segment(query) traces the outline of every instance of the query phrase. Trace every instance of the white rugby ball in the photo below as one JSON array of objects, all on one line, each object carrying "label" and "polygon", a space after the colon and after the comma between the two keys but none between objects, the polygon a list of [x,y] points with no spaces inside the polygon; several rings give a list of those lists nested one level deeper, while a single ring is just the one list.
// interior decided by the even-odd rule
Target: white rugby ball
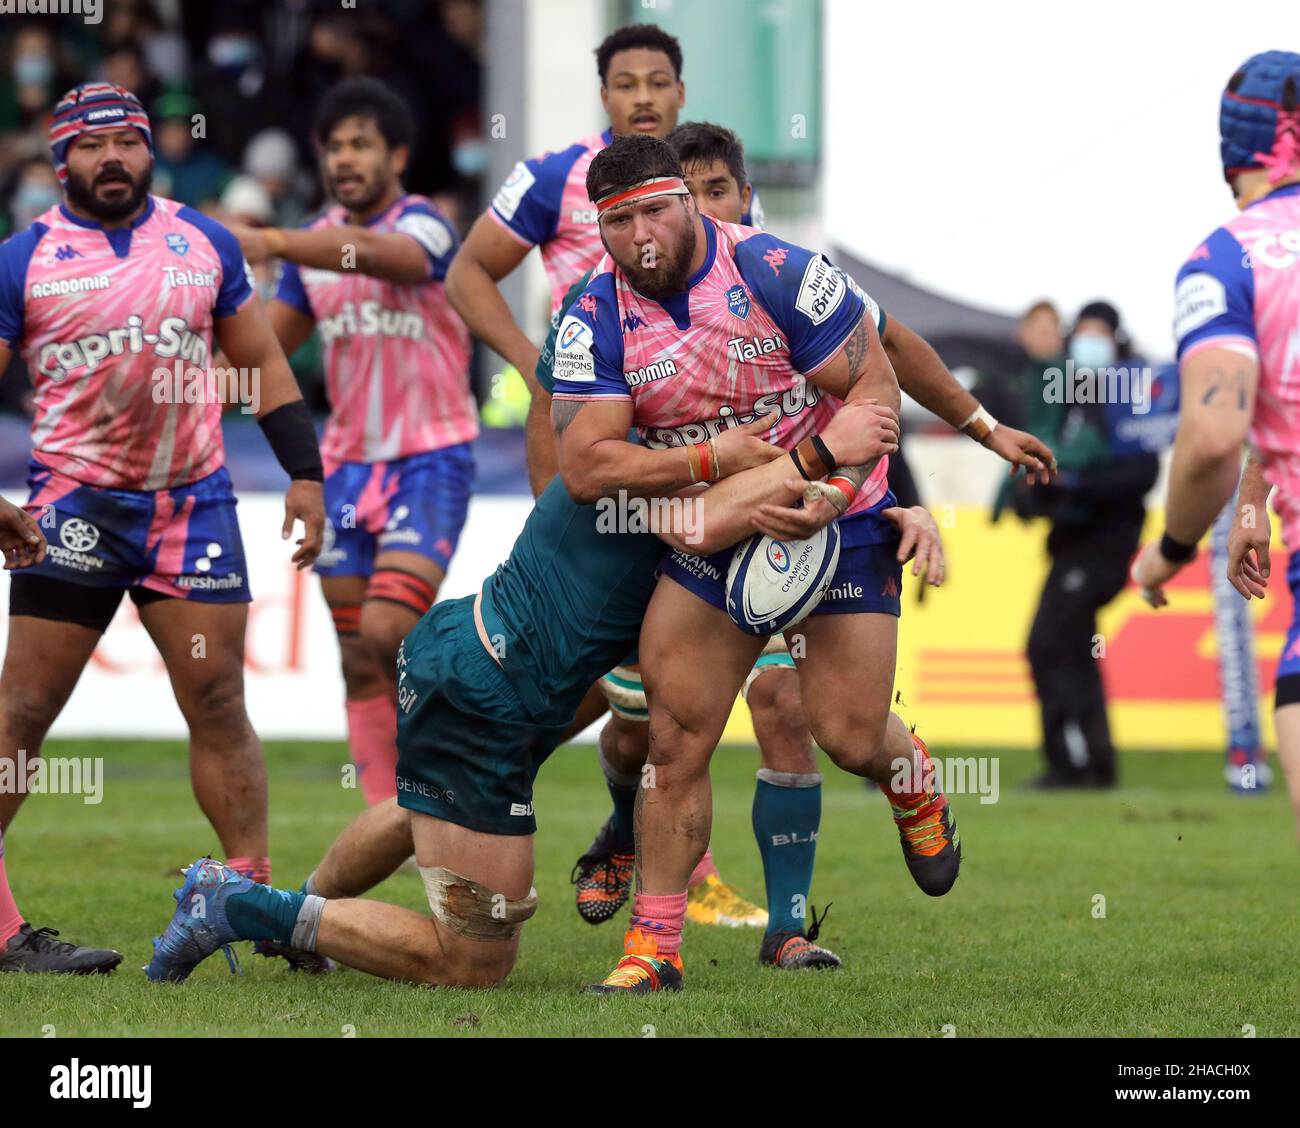
[{"label": "white rugby ball", "polygon": [[726,584],[728,614],[741,630],[756,636],[765,636],[781,632],[799,622],[815,609],[831,585],[839,559],[840,539],[837,524],[832,523],[808,538],[781,541],[766,535],[756,535],[737,545],[733,551]]}]

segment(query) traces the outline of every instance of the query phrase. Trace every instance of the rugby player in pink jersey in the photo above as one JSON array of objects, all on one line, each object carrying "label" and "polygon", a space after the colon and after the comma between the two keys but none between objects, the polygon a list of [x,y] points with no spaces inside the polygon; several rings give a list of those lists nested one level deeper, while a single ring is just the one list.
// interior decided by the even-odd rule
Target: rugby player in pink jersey
[{"label": "rugby player in pink jersey", "polygon": [[[164,663],[190,732],[190,767],[195,794],[231,866],[263,881],[269,877],[265,760],[243,704],[243,658],[249,588],[230,478],[223,466],[220,393],[207,362],[214,333],[232,364],[255,375],[257,418],[288,476],[283,537],[301,520],[307,530],[292,558],[300,568],[313,563],[323,536],[322,471],[315,433],[286,360],[253,293],[238,242],[223,226],[183,205],[148,193],[154,160],[148,120],[134,94],[107,83],[90,83],[71,90],[55,107],[50,129],[53,160],[66,198],[0,247],[0,372],[16,348],[24,354],[37,397],[28,510],[49,536],[46,557],[12,577],[7,651],[0,679],[0,757],[35,756],[127,590]],[[46,930],[35,933],[0,919],[0,969],[28,971],[112,970],[119,957],[55,942]],[[26,792],[0,794],[0,832],[7,829]]]},{"label": "rugby player in pink jersey", "polygon": [[345,687],[349,745],[368,804],[396,796],[396,660],[400,642],[434,601],[465,522],[474,470],[470,443],[478,434],[477,411],[468,383],[469,332],[448,302],[443,281],[458,242],[452,226],[425,197],[405,193],[401,182],[415,129],[408,107],[377,79],[355,77],[329,90],[319,107],[315,129],[328,189],[337,203],[301,230],[235,228],[250,263],[276,255],[285,262],[268,316],[286,353],[293,354],[316,326],[322,333],[331,413],[322,439],[328,538],[315,567],[338,634]]},{"label": "rugby player in pink jersey", "polygon": [[[447,276],[447,292],[473,333],[519,369],[532,393],[526,425],[527,460],[533,493],[538,496],[557,472],[548,396],[534,378],[539,350],[520,329],[497,285],[537,246],[550,283],[553,309],[558,307],[569,288],[593,268],[604,252],[585,178],[591,159],[616,136],[641,135],[664,138],[674,129],[685,100],[682,51],[677,39],[655,25],[633,25],[614,30],[595,50],[602,104],[609,117],[609,128],[563,149],[518,163],[489,208],[474,225]],[[619,713],[620,680],[630,681],[630,695],[639,696],[639,674],[627,661],[593,688],[574,722],[575,734],[604,714],[608,698],[615,699],[614,711],[601,735],[602,745],[628,745],[631,755],[644,746],[643,726]],[[697,897],[691,908],[700,922],[763,926],[768,916],[722,880],[707,852],[691,883]],[[742,222],[749,222],[757,206],[751,184],[745,184]],[[601,879],[575,871],[575,881],[593,891]],[[622,787],[606,766],[610,788]],[[603,914],[606,906],[594,905],[594,913]]]},{"label": "rugby player in pink jersey", "polygon": [[[687,884],[686,919],[702,924],[751,925],[766,929],[758,957],[762,963],[781,968],[823,968],[839,966],[838,956],[815,944],[819,925],[805,925],[821,818],[821,777],[812,748],[795,662],[779,634],[771,639],[740,688],[751,712],[762,761],[754,784],[753,829],[762,860],[769,912],[748,904],[718,874],[708,849]],[[632,822],[641,769],[649,753],[646,699],[639,672],[622,666],[605,677],[613,714],[600,733],[600,758],[615,810],[574,868],[578,913],[592,925],[610,919],[630,897],[634,856]],[[741,140],[727,128],[706,122],[685,122],[666,138],[682,165],[686,183],[700,213],[726,223],[740,223],[747,211],[751,192]],[[957,429],[979,411],[980,403],[958,383],[927,343],[895,317],[883,318],[882,343],[905,391]],[[1036,477],[1053,454],[1033,436],[995,422],[983,440],[990,450]],[[899,834],[918,843],[921,850],[942,848],[942,842],[931,837],[938,813],[900,823]],[[943,580],[942,561],[916,559],[911,570],[933,584]],[[554,355],[554,340],[548,340],[537,374],[540,382]],[[917,507],[910,512],[931,526],[937,547],[938,533],[929,514]],[[910,558],[912,535],[905,530],[899,559]],[[833,601],[844,596],[842,588],[832,588],[826,597]]]},{"label": "rugby player in pink jersey", "polygon": [[1249,442],[1250,453],[1240,485],[1239,516],[1230,535],[1228,578],[1245,598],[1264,598],[1270,575],[1268,493],[1276,486],[1275,502],[1291,557],[1286,576],[1297,607],[1280,659],[1276,678],[1275,721],[1279,751],[1300,833],[1300,398],[1300,189],[1300,54],[1273,50],[1250,57],[1234,74],[1222,95],[1220,115],[1221,156],[1225,177],[1241,211],[1196,247],[1177,275],[1175,324],[1181,379],[1180,417],[1170,476],[1164,535],[1139,553],[1132,575],[1154,607],[1168,603],[1162,587],[1196,554],[1196,546],[1237,486],[1243,446]]},{"label": "rugby player in pink jersey", "polygon": [[[877,309],[827,259],[764,233],[702,216],[691,198],[680,162],[668,144],[649,138],[619,138],[597,156],[588,170],[588,194],[598,208],[607,255],[560,329],[552,407],[562,477],[574,500],[584,504],[622,488],[632,495],[714,477],[711,443],[723,432],[771,415],[770,440],[790,452],[791,466],[812,483],[831,464],[810,436],[844,402],[869,397],[896,408],[899,386],[880,340]],[[724,610],[725,553],[704,559],[679,550],[667,559],[640,638],[656,787],[640,789],[636,807],[638,885],[623,960],[597,991],[644,991],[681,988],[680,946],[689,877],[707,847],[711,819],[708,764],[734,700],[764,643],[737,630]],[[893,506],[883,460],[851,471],[803,510],[762,506],[754,522],[761,531],[787,537],[839,518],[843,549],[832,585],[845,585],[844,599],[822,604],[800,628],[807,650],[798,657],[809,729],[836,765],[875,781],[887,792],[898,822],[924,821],[929,829],[924,842],[901,838],[908,867],[921,887],[937,895],[951,886],[960,865],[960,850],[945,795],[926,781],[904,795],[890,789],[898,761],[919,765],[925,754],[890,708],[901,574],[897,528],[881,514]],[[691,662],[680,661],[680,638],[692,638]],[[625,438],[634,425],[642,443]]]},{"label": "rugby player in pink jersey", "polygon": [[518,325],[497,285],[537,246],[550,284],[553,309],[567,292],[604,254],[594,210],[586,194],[585,175],[593,157],[617,135],[668,136],[685,102],[681,47],[673,36],[653,25],[633,25],[613,31],[596,50],[602,105],[609,117],[609,128],[562,149],[518,163],[482,216],[475,222],[447,276],[447,294],[475,336],[500,354],[520,372],[534,396],[527,423],[529,473],[535,495],[539,495],[556,472],[547,402],[538,398],[534,373],[540,351]]}]

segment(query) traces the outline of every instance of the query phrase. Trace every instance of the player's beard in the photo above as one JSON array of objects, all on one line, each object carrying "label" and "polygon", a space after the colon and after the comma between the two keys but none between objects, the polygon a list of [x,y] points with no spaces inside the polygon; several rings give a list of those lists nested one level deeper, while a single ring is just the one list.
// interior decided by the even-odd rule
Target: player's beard
[{"label": "player's beard", "polygon": [[639,259],[623,268],[637,291],[650,298],[659,299],[684,290],[690,271],[690,264],[696,248],[696,235],[694,223],[688,223],[675,255],[670,262],[662,259],[657,267],[651,270],[641,267]]},{"label": "player's beard", "polygon": [[106,172],[109,171],[126,179],[131,185],[131,193],[119,200],[105,201],[95,196],[94,185],[69,170],[65,188],[68,200],[78,209],[101,221],[110,222],[122,219],[130,215],[140,207],[147,196],[152,183],[152,161],[137,180],[125,168],[119,165],[99,173],[95,182],[102,183]]},{"label": "player's beard", "polygon": [[373,183],[369,182],[363,175],[359,176],[364,194],[361,198],[349,200],[345,203],[340,197],[336,183],[331,179],[330,187],[331,193],[334,199],[355,215],[363,215],[371,211],[379,202],[385,194],[387,187],[383,179],[378,179]]}]

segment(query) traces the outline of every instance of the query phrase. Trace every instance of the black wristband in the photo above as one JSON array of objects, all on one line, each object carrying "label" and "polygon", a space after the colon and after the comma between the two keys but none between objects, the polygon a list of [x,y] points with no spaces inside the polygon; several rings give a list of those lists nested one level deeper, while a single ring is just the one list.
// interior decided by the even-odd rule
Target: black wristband
[{"label": "black wristband", "polygon": [[1172,563],[1183,564],[1188,562],[1194,558],[1197,552],[1196,544],[1187,545],[1175,540],[1167,531],[1162,534],[1158,549],[1163,557]]},{"label": "black wristband", "polygon": [[309,409],[303,400],[299,399],[285,404],[260,417],[258,421],[275,456],[291,479],[323,482],[323,468],[314,425]]},{"label": "black wristband", "polygon": [[810,476],[795,451],[792,450],[788,453],[803,479],[807,481],[811,481]]},{"label": "black wristband", "polygon": [[814,434],[811,439],[814,448],[827,468],[827,474],[834,472],[838,464],[835,458],[819,435]]}]

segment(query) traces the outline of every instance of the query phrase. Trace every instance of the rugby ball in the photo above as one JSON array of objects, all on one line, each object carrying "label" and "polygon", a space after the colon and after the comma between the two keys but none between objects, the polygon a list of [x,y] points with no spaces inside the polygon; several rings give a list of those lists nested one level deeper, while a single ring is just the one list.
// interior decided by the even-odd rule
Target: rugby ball
[{"label": "rugby ball", "polygon": [[837,523],[831,523],[807,539],[781,540],[765,535],[756,535],[735,546],[727,575],[726,590],[727,613],[741,630],[751,635],[764,636],[781,632],[801,621],[817,606],[831,585],[839,559],[840,539]]}]

